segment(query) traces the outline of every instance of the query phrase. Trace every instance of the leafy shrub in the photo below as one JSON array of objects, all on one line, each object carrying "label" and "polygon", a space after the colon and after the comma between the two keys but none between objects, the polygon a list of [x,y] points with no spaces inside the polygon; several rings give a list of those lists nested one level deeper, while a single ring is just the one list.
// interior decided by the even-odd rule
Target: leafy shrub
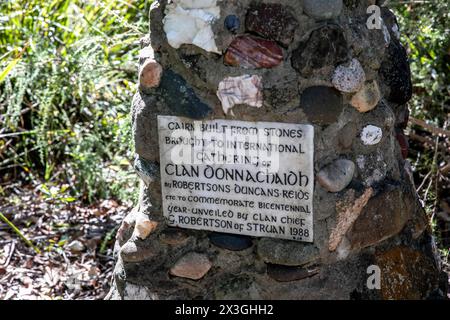
[{"label": "leafy shrub", "polygon": [[130,199],[136,181],[130,164],[133,153],[128,113],[136,79],[136,65],[140,39],[147,31],[148,13],[150,1],[128,0],[68,0],[64,1],[18,0],[0,1],[0,179],[8,180],[19,178],[32,182],[39,178],[51,183],[69,183],[74,195],[88,201],[111,196],[115,196],[125,200]]}]

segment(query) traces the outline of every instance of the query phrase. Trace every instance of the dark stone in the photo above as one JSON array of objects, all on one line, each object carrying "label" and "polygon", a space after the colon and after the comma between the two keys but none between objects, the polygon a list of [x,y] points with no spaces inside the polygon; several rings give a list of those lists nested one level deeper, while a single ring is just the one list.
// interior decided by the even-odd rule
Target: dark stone
[{"label": "dark stone", "polygon": [[229,250],[234,251],[239,251],[244,250],[251,247],[253,243],[250,237],[246,236],[238,235],[234,235],[214,232],[209,235],[210,242],[218,247]]},{"label": "dark stone", "polygon": [[186,83],[185,79],[171,70],[169,69],[164,71],[159,88],[154,92],[159,95],[166,105],[178,116],[182,116],[194,119],[201,119],[206,117],[212,110],[209,106],[202,102],[197,96],[192,88]]},{"label": "dark stone", "polygon": [[320,250],[313,244],[294,241],[288,241],[280,239],[263,238],[258,241],[257,250],[258,255],[265,263],[289,266],[303,266],[317,263],[320,258]]},{"label": "dark stone", "polygon": [[342,95],[336,89],[322,86],[317,86],[313,87],[310,87],[304,90],[301,97],[301,107],[310,121],[316,124],[327,125],[334,123],[337,121],[343,109]]},{"label": "dark stone", "polygon": [[154,180],[159,178],[160,174],[160,168],[158,164],[152,161],[149,161],[137,154],[135,158],[133,166],[137,173],[148,187],[149,183]]},{"label": "dark stone", "polygon": [[227,50],[224,57],[224,64],[246,68],[271,68],[279,65],[283,59],[283,51],[274,41],[262,39],[252,36],[244,35],[234,39]]},{"label": "dark stone", "polygon": [[235,15],[229,15],[225,18],[224,23],[224,25],[226,29],[233,33],[235,33],[239,30],[240,26],[240,19]]},{"label": "dark stone", "polygon": [[277,41],[286,47],[290,45],[294,38],[295,30],[298,26],[298,22],[291,13],[289,7],[274,3],[269,4],[267,3],[257,3],[259,4],[254,4],[249,8],[246,19],[246,27],[248,31],[256,33],[264,37]]},{"label": "dark stone", "polygon": [[300,103],[300,94],[298,88],[298,81],[295,74],[290,73],[281,78],[273,85],[264,89],[264,103],[270,106],[273,111],[281,112],[294,109],[298,107]]},{"label": "dark stone", "polygon": [[415,201],[409,190],[407,190],[399,186],[389,185],[385,185],[380,193],[370,199],[348,233],[347,236],[353,248],[363,248],[377,244],[401,232],[407,221],[411,218],[411,214],[414,210]]},{"label": "dark stone", "polygon": [[300,43],[299,47],[292,53],[292,66],[305,77],[308,77],[313,71],[326,66],[336,66],[349,60],[349,55],[348,45],[343,32],[342,28],[334,25],[328,25],[312,32],[309,39],[306,42]]},{"label": "dark stone", "polygon": [[296,281],[311,277],[319,273],[319,269],[315,268],[310,269],[301,267],[295,267],[273,264],[267,264],[267,272],[268,276],[275,280],[279,282],[285,282]]},{"label": "dark stone", "polygon": [[406,130],[409,121],[410,113],[409,108],[406,106],[404,106],[398,110],[396,118],[396,127],[397,127],[404,130],[405,128]]},{"label": "dark stone", "polygon": [[381,79],[390,89],[389,95],[387,96],[387,100],[398,104],[405,104],[412,98],[412,87],[410,66],[405,48],[397,41],[392,41],[386,51],[386,55],[379,71],[379,75]]},{"label": "dark stone", "polygon": [[346,7],[352,9],[356,8],[359,4],[360,0],[344,0],[343,2]]},{"label": "dark stone", "polygon": [[195,76],[199,79],[204,82],[207,82],[206,72],[203,66],[202,65],[202,57],[204,60],[204,57],[200,54],[192,54],[188,52],[186,52],[185,47],[181,47],[177,52],[181,62],[182,62],[184,67],[188,69],[191,74]]}]

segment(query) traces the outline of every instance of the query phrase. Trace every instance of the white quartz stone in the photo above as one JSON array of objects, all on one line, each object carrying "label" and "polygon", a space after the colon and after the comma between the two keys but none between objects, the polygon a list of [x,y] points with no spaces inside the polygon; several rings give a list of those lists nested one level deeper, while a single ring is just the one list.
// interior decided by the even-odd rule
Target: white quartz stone
[{"label": "white quartz stone", "polygon": [[166,34],[169,44],[173,47],[177,49],[183,44],[192,44],[201,48],[209,52],[221,53],[217,48],[212,27],[213,22],[220,18],[220,9],[216,4],[216,0],[177,0],[166,7],[166,15],[163,21],[164,25],[164,30]]},{"label": "white quartz stone", "polygon": [[367,125],[367,126],[363,128],[361,135],[361,139],[364,145],[375,145],[379,143],[381,141],[383,133],[382,134],[382,129],[376,126],[372,125]]}]

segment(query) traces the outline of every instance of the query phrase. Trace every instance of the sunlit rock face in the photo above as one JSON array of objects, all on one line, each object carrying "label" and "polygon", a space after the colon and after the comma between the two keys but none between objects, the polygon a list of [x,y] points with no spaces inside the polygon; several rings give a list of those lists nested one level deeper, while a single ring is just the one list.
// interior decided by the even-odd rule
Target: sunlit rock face
[{"label": "sunlit rock face", "polygon": [[[371,18],[380,22],[380,29],[368,29],[367,7],[381,1],[365,0],[324,1],[290,0],[269,1],[257,0],[162,0],[153,2],[150,12],[150,39],[143,42],[139,62],[139,84],[132,101],[131,116],[136,158],[135,163],[136,175],[141,181],[137,205],[118,228],[115,255],[116,263],[110,299],[421,299],[444,296],[439,265],[433,250],[433,241],[427,218],[416,195],[407,161],[408,143],[404,130],[408,119],[407,103],[412,93],[409,65],[395,16],[386,8],[381,9],[381,16]],[[310,195],[314,236],[310,242],[269,237],[174,227],[163,214],[163,188],[158,121],[159,116],[174,116],[189,120],[233,120],[248,123],[257,122],[310,125],[314,134],[311,151],[313,191]],[[380,289],[367,287],[369,266],[378,266],[381,272]],[[266,202],[268,197],[248,193],[241,200]],[[175,171],[180,181],[193,172],[181,166]],[[252,212],[261,223],[271,225],[256,207]],[[220,196],[228,197],[227,186],[233,187],[235,182],[227,181]],[[297,163],[280,163],[282,168],[295,168]],[[302,200],[293,196],[289,203],[295,205]],[[192,183],[200,188],[203,181],[199,178]],[[257,187],[268,188],[267,182]]]}]

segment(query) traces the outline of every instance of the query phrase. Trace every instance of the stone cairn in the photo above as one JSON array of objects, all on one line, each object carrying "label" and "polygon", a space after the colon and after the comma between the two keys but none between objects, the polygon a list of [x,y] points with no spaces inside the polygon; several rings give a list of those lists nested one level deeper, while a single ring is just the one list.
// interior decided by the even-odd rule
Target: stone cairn
[{"label": "stone cairn", "polygon": [[[408,145],[404,132],[408,121],[407,103],[413,93],[406,51],[399,42],[399,27],[392,12],[376,0],[171,0],[153,2],[150,12],[150,35],[141,40],[139,63],[139,86],[132,103],[132,116],[136,156],[135,168],[141,180],[139,203],[126,217],[118,230],[115,250],[116,264],[109,299],[422,299],[444,296],[443,278],[427,219],[415,192],[410,165],[406,160]],[[314,125],[314,241],[310,243],[169,227],[162,211],[157,115],[179,116],[194,119],[228,119],[248,121],[303,123]],[[381,288],[367,287],[368,268],[373,265],[381,270]],[[380,15],[373,18],[366,8],[379,4]],[[370,19],[378,27],[369,28]]]}]

